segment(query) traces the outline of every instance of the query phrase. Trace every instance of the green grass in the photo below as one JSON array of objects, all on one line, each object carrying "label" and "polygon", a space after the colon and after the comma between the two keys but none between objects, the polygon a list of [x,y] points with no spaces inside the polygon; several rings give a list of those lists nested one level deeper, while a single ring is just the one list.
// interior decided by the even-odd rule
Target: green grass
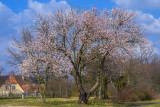
[{"label": "green grass", "polygon": [[[48,98],[46,99],[46,103],[40,103],[40,99],[38,98],[27,98],[25,99],[0,99],[0,105],[10,105],[19,106],[23,105],[30,106],[36,106],[53,107],[107,107],[105,106],[110,107],[129,107],[139,105],[147,105],[145,104],[159,103],[160,101],[160,100],[146,101],[142,101],[131,103],[114,103],[110,100],[94,100],[92,97],[89,101],[88,104],[84,105],[80,105],[76,102],[78,102],[78,98]],[[158,104],[154,104],[155,106],[156,107],[160,107],[160,105]],[[154,107],[153,105],[149,105],[146,107]]]}]

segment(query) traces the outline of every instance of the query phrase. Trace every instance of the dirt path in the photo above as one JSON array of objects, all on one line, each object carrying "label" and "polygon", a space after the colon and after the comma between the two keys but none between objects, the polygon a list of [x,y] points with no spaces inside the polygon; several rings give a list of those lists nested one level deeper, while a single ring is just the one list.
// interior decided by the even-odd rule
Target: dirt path
[{"label": "dirt path", "polygon": [[142,105],[136,106],[131,106],[134,107],[143,107],[151,105],[160,104],[160,103],[151,103],[149,104]]}]

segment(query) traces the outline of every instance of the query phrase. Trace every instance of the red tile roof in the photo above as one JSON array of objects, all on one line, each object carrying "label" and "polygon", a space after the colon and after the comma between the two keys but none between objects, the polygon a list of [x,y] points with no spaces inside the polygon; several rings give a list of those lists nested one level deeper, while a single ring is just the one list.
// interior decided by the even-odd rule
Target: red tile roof
[{"label": "red tile roof", "polygon": [[10,75],[9,77],[5,82],[6,85],[13,84],[18,84],[17,80],[15,79],[14,75]]},{"label": "red tile roof", "polygon": [[38,88],[39,88],[37,84],[32,84],[28,85],[22,85],[23,88],[25,92],[27,91],[29,93],[38,92]]}]

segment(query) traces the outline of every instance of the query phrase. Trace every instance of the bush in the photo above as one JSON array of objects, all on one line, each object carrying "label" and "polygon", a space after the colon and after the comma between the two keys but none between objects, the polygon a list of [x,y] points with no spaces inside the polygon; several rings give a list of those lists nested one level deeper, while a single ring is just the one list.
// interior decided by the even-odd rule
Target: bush
[{"label": "bush", "polygon": [[119,88],[117,92],[115,92],[117,93],[113,95],[113,101],[116,102],[134,102],[139,100],[143,101],[147,100],[151,100],[155,99],[155,95],[154,91],[148,88],[143,88],[145,87],[141,88],[143,87],[136,89],[132,89],[125,87],[121,87],[123,88]]},{"label": "bush", "polygon": [[123,88],[119,88],[117,91],[117,94],[113,96],[113,101],[116,102],[131,102],[138,101],[138,98],[135,94],[130,88],[126,87],[121,87]]},{"label": "bush", "polygon": [[148,88],[144,88],[146,87],[140,89],[136,89],[135,92],[137,96],[138,96],[139,100],[143,101],[147,100],[151,100],[155,99],[155,95],[154,91]]}]

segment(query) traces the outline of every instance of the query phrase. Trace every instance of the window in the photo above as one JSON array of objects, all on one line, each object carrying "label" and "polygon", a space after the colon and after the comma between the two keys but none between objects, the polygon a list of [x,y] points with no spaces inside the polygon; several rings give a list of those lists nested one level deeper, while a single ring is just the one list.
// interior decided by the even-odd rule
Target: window
[{"label": "window", "polygon": [[15,86],[12,86],[12,90],[15,90]]},{"label": "window", "polygon": [[9,90],[9,86],[6,86],[6,90]]}]

